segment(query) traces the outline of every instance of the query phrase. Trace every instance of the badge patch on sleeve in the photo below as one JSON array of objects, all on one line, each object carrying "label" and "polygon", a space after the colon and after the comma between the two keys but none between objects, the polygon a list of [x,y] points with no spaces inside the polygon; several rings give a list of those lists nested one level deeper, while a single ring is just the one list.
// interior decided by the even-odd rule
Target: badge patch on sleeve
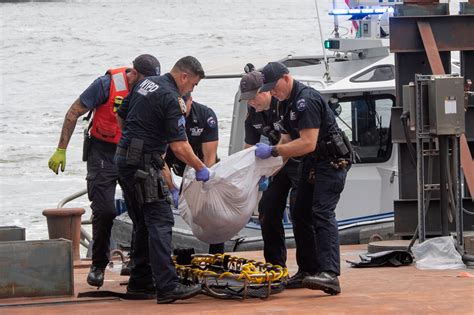
[{"label": "badge patch on sleeve", "polygon": [[215,128],[217,124],[215,118],[214,120],[214,116],[213,118],[212,116],[208,118],[207,121],[208,125],[212,128]]},{"label": "badge patch on sleeve", "polygon": [[180,97],[178,97],[178,102],[180,106],[181,111],[183,115],[186,113],[186,104],[184,100]]},{"label": "badge patch on sleeve", "polygon": [[298,111],[302,111],[305,110],[306,106],[306,102],[305,99],[299,99],[296,103],[296,107]]},{"label": "badge patch on sleeve", "polygon": [[183,117],[182,115],[178,121],[178,127],[185,126],[186,121],[184,115]]}]

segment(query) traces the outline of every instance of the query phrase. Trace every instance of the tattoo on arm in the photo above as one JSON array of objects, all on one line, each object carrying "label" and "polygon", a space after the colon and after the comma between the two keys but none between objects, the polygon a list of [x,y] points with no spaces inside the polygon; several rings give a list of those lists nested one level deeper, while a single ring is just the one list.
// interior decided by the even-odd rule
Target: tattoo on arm
[{"label": "tattoo on arm", "polygon": [[78,119],[81,115],[85,114],[88,110],[85,106],[81,104],[78,98],[71,106],[65,116],[58,145],[58,148],[66,149],[75,128]]}]

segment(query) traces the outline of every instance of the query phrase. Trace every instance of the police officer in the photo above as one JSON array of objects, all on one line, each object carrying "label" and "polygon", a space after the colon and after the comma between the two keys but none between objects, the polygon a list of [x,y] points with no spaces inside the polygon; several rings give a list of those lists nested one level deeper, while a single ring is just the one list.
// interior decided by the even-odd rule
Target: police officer
[{"label": "police officer", "polygon": [[259,142],[255,152],[256,156],[263,159],[273,156],[291,157],[298,156],[303,156],[297,195],[294,220],[298,223],[307,220],[312,223],[315,235],[303,229],[297,229],[295,235],[296,242],[301,244],[301,249],[304,249],[303,259],[310,259],[314,256],[313,274],[305,277],[302,282],[303,286],[312,289],[321,290],[329,294],[337,294],[341,292],[338,277],[340,273],[340,262],[338,228],[335,216],[335,210],[345,183],[347,172],[350,166],[351,148],[347,138],[338,127],[333,113],[317,91],[293,79],[288,70],[281,62],[270,62],[263,68],[264,84],[260,89],[261,92],[268,91],[280,101],[286,101],[286,111],[284,117],[284,128],[290,134],[282,136],[282,142],[274,147]]},{"label": "police officer", "polygon": [[[264,255],[265,261],[275,265],[286,266],[287,255],[284,230],[282,221],[284,212],[286,208],[288,194],[291,189],[290,198],[290,215],[294,216],[294,204],[296,197],[298,179],[297,175],[299,163],[296,159],[290,158],[285,165],[276,175],[272,176],[269,186],[264,192],[259,203],[259,217],[264,243]],[[248,111],[245,123],[245,147],[247,148],[256,144],[260,141],[262,135],[268,138],[270,145],[277,145],[280,140],[280,133],[284,107],[277,99],[271,96],[270,92],[257,92],[263,84],[263,76],[261,72],[253,71],[243,76],[240,82],[241,100],[246,100],[248,105]],[[296,288],[301,286],[301,281],[297,282],[292,278],[287,284],[287,288]],[[303,262],[297,260],[300,272],[306,269]],[[298,227],[294,222],[293,229]]]},{"label": "police officer", "polygon": [[117,144],[121,136],[121,132],[116,119],[114,107],[115,100],[124,98],[136,82],[147,76],[160,74],[160,62],[152,55],[145,54],[137,57],[133,62],[133,68],[125,67],[107,70],[106,74],[96,79],[69,108],[64,120],[58,146],[48,163],[50,169],[57,174],[60,166],[63,173],[66,166],[66,150],[72,134],[75,128],[78,118],[90,110],[93,114],[92,123],[86,136],[83,156],[87,162],[87,187],[93,215],[92,224],[93,239],[92,248],[92,264],[87,279],[88,284],[99,287],[103,285],[105,268],[109,261],[109,245],[111,230],[116,213],[114,200],[118,174],[113,160]]},{"label": "police officer", "polygon": [[[186,133],[188,141],[193,149],[193,151],[204,163],[209,168],[217,162],[218,134],[218,122],[214,111],[210,108],[194,101],[190,93],[182,97],[186,105]],[[186,165],[173,154],[172,150],[168,148],[166,155],[166,161],[168,165],[172,167],[175,174],[182,177]],[[219,243],[215,244],[210,244],[209,249],[210,254],[224,253],[224,243]],[[179,188],[172,186],[171,192],[173,196],[175,207],[178,207]]]},{"label": "police officer", "polygon": [[120,177],[124,184],[123,189],[132,206],[129,212],[134,224],[133,264],[128,285],[127,292],[134,293],[140,292],[149,293],[155,284],[157,303],[170,303],[176,300],[190,298],[200,292],[200,286],[185,286],[179,283],[175,268],[171,258],[171,240],[174,221],[172,210],[166,199],[168,193],[161,173],[165,164],[163,160],[168,144],[175,155],[184,162],[196,170],[196,181],[208,181],[210,171],[194,153],[186,138],[185,125],[185,117],[186,107],[181,95],[191,92],[204,76],[202,66],[196,58],[188,56],[178,60],[170,72],[162,76],[148,77],[137,84],[117,112],[124,122],[122,137],[118,145],[115,157]]}]

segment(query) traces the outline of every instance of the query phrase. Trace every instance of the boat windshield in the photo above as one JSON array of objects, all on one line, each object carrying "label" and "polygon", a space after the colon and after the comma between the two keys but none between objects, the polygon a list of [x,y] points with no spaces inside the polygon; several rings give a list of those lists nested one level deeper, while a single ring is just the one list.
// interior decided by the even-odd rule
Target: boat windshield
[{"label": "boat windshield", "polygon": [[393,95],[363,95],[355,97],[345,98],[339,99],[337,109],[335,110],[340,122],[339,126],[345,131],[360,159],[358,163],[370,163],[387,161],[390,157],[392,147],[390,131],[390,125],[391,109],[394,105],[395,100]]},{"label": "boat windshield", "polygon": [[393,65],[378,65],[367,70],[351,78],[350,81],[359,83],[362,82],[369,82],[384,81],[393,80],[395,77],[395,70]]}]

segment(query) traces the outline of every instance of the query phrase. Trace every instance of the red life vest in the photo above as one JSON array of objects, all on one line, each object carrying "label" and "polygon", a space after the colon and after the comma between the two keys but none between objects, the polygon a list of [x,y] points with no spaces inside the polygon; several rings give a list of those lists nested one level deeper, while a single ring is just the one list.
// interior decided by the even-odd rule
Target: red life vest
[{"label": "red life vest", "polygon": [[114,110],[114,100],[116,96],[120,96],[124,98],[128,95],[129,90],[126,72],[127,67],[121,67],[123,68],[110,69],[105,73],[111,76],[109,95],[107,102],[95,108],[93,114],[92,126],[90,130],[90,135],[99,140],[111,143],[117,144],[121,137],[121,130],[118,124]]}]

